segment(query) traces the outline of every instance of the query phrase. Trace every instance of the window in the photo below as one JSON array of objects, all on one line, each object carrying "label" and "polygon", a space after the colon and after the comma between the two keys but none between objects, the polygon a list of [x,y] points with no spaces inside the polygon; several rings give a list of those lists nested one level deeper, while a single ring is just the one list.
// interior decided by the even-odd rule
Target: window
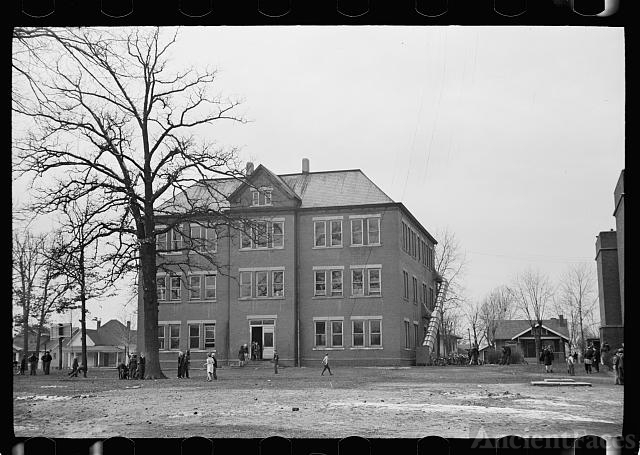
[{"label": "window", "polygon": [[165,325],[159,325],[158,328],[158,334],[159,348],[160,350],[164,350],[166,349],[165,342]]},{"label": "window", "polygon": [[169,349],[178,349],[179,347],[180,335],[180,325],[178,324],[171,324],[167,327],[169,327],[169,338],[170,336],[169,345]]},{"label": "window", "polygon": [[251,191],[252,193],[252,205],[255,206],[272,205],[272,188],[260,188],[259,190],[255,189]]},{"label": "window", "polygon": [[364,295],[364,286],[363,279],[364,281],[363,269],[352,269],[352,295],[356,296],[357,295]]},{"label": "window", "polygon": [[216,300],[216,292],[217,278],[216,274],[206,274],[205,277],[205,299],[210,300]]},{"label": "window", "polygon": [[409,299],[409,277],[408,272],[404,271],[403,272],[403,298],[407,300]]},{"label": "window", "polygon": [[265,205],[271,205],[272,203],[272,191],[270,190],[265,190],[264,193],[264,197]]},{"label": "window", "polygon": [[367,218],[368,230],[368,245],[375,245],[380,244],[380,218]]},{"label": "window", "polygon": [[326,346],[326,321],[315,321],[315,347],[322,347]]},{"label": "window", "polygon": [[430,310],[433,310],[435,306],[435,303],[434,290],[431,286],[429,289],[429,303],[428,305]]},{"label": "window", "polygon": [[369,320],[369,342],[370,346],[381,346],[381,320]]},{"label": "window", "polygon": [[180,300],[181,296],[181,280],[179,276],[170,276],[170,300],[174,301],[176,300]]},{"label": "window", "polygon": [[257,271],[256,274],[256,297],[268,297],[268,273],[265,271]]},{"label": "window", "polygon": [[170,249],[174,251],[178,251],[182,249],[183,245],[183,237],[181,233],[179,232],[179,228],[177,227],[170,231]]},{"label": "window", "polygon": [[331,342],[333,347],[339,347],[343,345],[343,332],[342,334],[343,322],[341,321],[331,321]]},{"label": "window", "polygon": [[364,330],[365,320],[352,320],[352,337],[353,335],[352,345],[355,347],[364,347]]},{"label": "window", "polygon": [[189,349],[200,349],[200,324],[189,324]]},{"label": "window", "polygon": [[272,244],[273,248],[280,248],[284,246],[284,221],[273,221],[272,224]]},{"label": "window", "polygon": [[203,325],[204,329],[204,348],[206,349],[211,348],[215,348],[215,324],[206,323]]},{"label": "window", "polygon": [[326,295],[326,274],[324,270],[320,271],[315,271],[315,289],[314,296],[322,296]]},{"label": "window", "polygon": [[256,248],[268,248],[268,237],[269,239],[268,230],[268,225],[266,221],[257,221],[254,227],[254,237],[256,241]]},{"label": "window", "polygon": [[167,241],[168,237],[167,232],[165,232],[156,235],[156,249],[158,252],[162,252],[167,250]]},{"label": "window", "polygon": [[368,269],[368,285],[369,295],[380,295],[381,293],[380,273],[380,269]]},{"label": "window", "polygon": [[363,219],[351,219],[351,245],[363,245]]},{"label": "window", "polygon": [[418,325],[415,321],[414,323],[414,345],[415,347],[419,346],[419,342],[418,335],[419,331],[418,330]]},{"label": "window", "polygon": [[250,298],[252,295],[252,272],[248,271],[241,271],[240,274],[240,298]]},{"label": "window", "polygon": [[410,332],[410,322],[408,321],[404,321],[405,335],[405,348],[409,349],[410,347],[410,339],[411,341]]},{"label": "window", "polygon": [[258,191],[257,190],[253,190],[252,193],[252,205],[256,206],[259,205],[260,199],[260,195]]},{"label": "window", "polygon": [[251,232],[250,226],[248,224],[244,224],[242,229],[240,233],[241,240],[240,243],[240,248],[243,249],[247,249],[251,248],[253,243],[252,241],[250,232]]},{"label": "window", "polygon": [[331,272],[331,296],[339,296],[343,294],[343,274],[342,270],[335,270]]},{"label": "window", "polygon": [[412,277],[413,297],[413,303],[416,304],[417,304],[418,300],[418,281],[416,277],[414,277],[416,276]]},{"label": "window", "polygon": [[314,245],[317,247],[326,247],[326,228],[325,221],[315,221],[314,224],[315,241]]},{"label": "window", "polygon": [[162,275],[163,276],[157,276],[156,281],[157,279],[157,299],[162,301],[166,300],[166,276]]},{"label": "window", "polygon": [[197,300],[201,299],[201,292],[202,276],[198,275],[190,275],[189,278],[189,300]]},{"label": "window", "polygon": [[213,252],[217,252],[217,233],[215,228],[213,227],[196,224],[191,224],[190,229],[190,239],[192,247],[199,252],[205,252],[209,251]]},{"label": "window", "polygon": [[422,285],[421,290],[422,288],[420,303],[422,304],[426,304],[427,300],[428,291],[427,290],[427,285],[426,283],[422,283]]},{"label": "window", "polygon": [[331,246],[342,246],[342,220],[334,220],[330,221],[331,237]]},{"label": "window", "polygon": [[274,297],[279,296],[283,296],[284,294],[283,280],[284,280],[284,271],[272,271],[272,296]]}]

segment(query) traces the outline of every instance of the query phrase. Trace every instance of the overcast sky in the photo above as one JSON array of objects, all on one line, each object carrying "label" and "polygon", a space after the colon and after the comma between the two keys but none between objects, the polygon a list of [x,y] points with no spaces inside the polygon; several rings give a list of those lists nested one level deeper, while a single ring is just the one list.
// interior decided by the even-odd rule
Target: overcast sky
[{"label": "overcast sky", "polygon": [[[516,273],[532,266],[556,280],[567,266],[580,261],[595,265],[595,235],[615,227],[613,189],[624,164],[624,29],[600,27],[245,27],[182,27],[172,61],[177,65],[209,65],[220,70],[217,88],[224,94],[245,99],[240,111],[253,121],[245,124],[222,123],[211,131],[221,145],[240,146],[242,158],[265,166],[276,173],[300,172],[302,157],[309,158],[311,171],[359,168],[395,201],[402,202],[433,235],[446,228],[455,233],[468,259],[465,284],[469,298],[479,302],[493,287],[510,282]],[[92,313],[108,320],[122,313],[117,304],[93,304]]]}]

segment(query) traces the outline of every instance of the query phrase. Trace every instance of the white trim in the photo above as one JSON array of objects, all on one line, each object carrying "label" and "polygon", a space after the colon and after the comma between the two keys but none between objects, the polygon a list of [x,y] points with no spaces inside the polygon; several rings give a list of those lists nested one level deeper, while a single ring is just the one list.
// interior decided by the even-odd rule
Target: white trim
[{"label": "white trim", "polygon": [[350,265],[350,269],[368,269],[372,268],[377,269],[382,269],[382,264],[367,264],[363,265]]},{"label": "white trim", "polygon": [[[364,222],[362,218],[357,218],[355,219],[350,219],[350,246],[365,246],[364,239]],[[354,235],[353,236],[354,232],[353,225],[354,227],[354,221],[360,220],[361,230],[361,243],[354,243],[353,239]]]},{"label": "white trim", "polygon": [[[315,351],[334,351],[345,350],[345,347],[313,347],[312,350]],[[327,336],[329,335],[324,335]]]},{"label": "white trim", "polygon": [[277,319],[278,316],[276,315],[247,315],[246,318],[247,320],[254,319]]},{"label": "white trim", "polygon": [[193,275],[217,275],[217,270],[190,270],[186,273],[187,277]]},{"label": "white trim", "polygon": [[353,320],[368,320],[372,319],[381,320],[383,319],[383,316],[350,316],[350,319]]},{"label": "white trim", "polygon": [[349,215],[349,219],[371,218],[381,218],[382,215],[378,213],[379,214],[372,214],[354,215]]},{"label": "white trim", "polygon": [[172,320],[174,321],[158,321],[158,325],[164,325],[173,324],[173,325],[177,324],[181,324],[182,321],[178,321]]},{"label": "white trim", "polygon": [[[566,340],[569,340],[569,338],[542,324],[542,328],[543,328],[549,331]],[[529,326],[528,328],[514,336],[510,339],[512,340],[521,336],[525,333],[533,329]],[[541,325],[536,323],[535,327],[539,327],[537,326]],[[533,333],[531,336],[534,337]]]},{"label": "white trim", "polygon": [[341,215],[339,216],[320,216],[312,217],[312,221],[322,221],[337,220],[341,220],[345,217]]},{"label": "white trim", "polygon": [[312,270],[344,270],[344,266],[313,266]]},{"label": "white trim", "polygon": [[323,316],[318,316],[320,317],[313,317],[312,320],[315,321],[331,321],[335,320],[344,321],[344,316],[327,317]]},{"label": "white trim", "polygon": [[283,266],[277,266],[273,267],[258,267],[242,268],[238,268],[238,272],[244,272],[265,271],[285,271],[285,267]]},{"label": "white trim", "polygon": [[353,347],[353,346],[348,349],[353,350],[381,350],[385,349],[381,346],[361,346],[363,347],[357,346]]},{"label": "white trim", "polygon": [[408,318],[404,317],[403,320],[405,322],[409,322],[410,324],[411,320]]},{"label": "white trim", "polygon": [[186,320],[187,324],[216,324],[216,320]]}]

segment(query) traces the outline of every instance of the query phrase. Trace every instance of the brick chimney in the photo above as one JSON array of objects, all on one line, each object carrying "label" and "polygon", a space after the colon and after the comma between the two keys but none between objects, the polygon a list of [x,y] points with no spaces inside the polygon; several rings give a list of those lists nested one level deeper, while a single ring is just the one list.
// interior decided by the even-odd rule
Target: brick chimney
[{"label": "brick chimney", "polygon": [[305,158],[303,158],[302,161],[302,173],[304,174],[308,174],[309,172],[309,159]]},{"label": "brick chimney", "polygon": [[99,318],[97,321],[97,326],[96,330],[100,328],[101,326],[101,321]]},{"label": "brick chimney", "polygon": [[131,321],[127,321],[127,330],[130,331],[131,327]]},{"label": "brick chimney", "polygon": [[246,168],[245,172],[246,176],[248,176],[252,174],[254,170],[254,166],[253,162],[247,162],[246,164]]}]

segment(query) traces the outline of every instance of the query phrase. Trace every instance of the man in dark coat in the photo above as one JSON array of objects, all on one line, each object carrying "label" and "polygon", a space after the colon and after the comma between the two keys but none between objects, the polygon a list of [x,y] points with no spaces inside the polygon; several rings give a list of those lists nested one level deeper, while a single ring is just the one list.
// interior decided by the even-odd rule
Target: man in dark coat
[{"label": "man in dark coat", "polygon": [[137,356],[138,355],[134,354],[131,357],[129,364],[130,379],[137,379],[137,369],[138,365]]},{"label": "man in dark coat", "polygon": [[187,350],[184,356],[183,361],[183,377],[185,378],[189,378],[190,357],[190,350]]},{"label": "man in dark coat", "polygon": [[123,361],[119,363],[117,369],[118,369],[119,379],[127,379],[127,367],[124,362],[125,361]]},{"label": "man in dark coat", "polygon": [[25,375],[27,367],[27,356],[25,355],[23,355],[20,365],[20,373],[18,374]]},{"label": "man in dark coat", "polygon": [[29,359],[28,358],[30,369],[30,375],[36,375],[37,366],[38,362],[38,359],[35,352],[33,352]]},{"label": "man in dark coat", "polygon": [[144,379],[145,373],[145,365],[146,361],[144,353],[140,353],[140,358],[138,362],[138,373],[137,375],[139,379]]},{"label": "man in dark coat", "polygon": [[78,358],[76,357],[74,357],[72,365],[72,370],[68,375],[68,376],[73,377],[77,377],[78,373]]},{"label": "man in dark coat", "polygon": [[50,373],[50,366],[52,358],[52,357],[49,352],[50,351],[45,351],[45,353],[41,358],[41,359],[43,363],[43,370],[45,375],[49,375]]},{"label": "man in dark coat", "polygon": [[585,370],[587,374],[593,373],[592,372],[592,366],[594,353],[593,346],[589,344],[586,351],[585,350],[584,359]]},{"label": "man in dark coat", "polygon": [[549,346],[541,352],[540,360],[544,362],[545,368],[545,372],[548,373],[553,373],[552,368],[554,357],[553,351],[552,350],[550,346]]},{"label": "man in dark coat", "polygon": [[178,356],[178,368],[177,377],[179,378],[183,378],[183,377],[184,355],[182,351],[179,351]]},{"label": "man in dark coat", "polygon": [[619,348],[616,354],[612,357],[613,366],[615,373],[615,385],[624,385],[624,353],[623,348]]},{"label": "man in dark coat", "polygon": [[596,347],[594,347],[592,362],[593,360],[592,365],[596,372],[599,372],[599,367],[601,359],[600,352],[600,350]]},{"label": "man in dark coat", "polygon": [[276,350],[274,350],[274,355],[273,359],[274,365],[274,374],[278,374],[278,367],[279,357]]}]

